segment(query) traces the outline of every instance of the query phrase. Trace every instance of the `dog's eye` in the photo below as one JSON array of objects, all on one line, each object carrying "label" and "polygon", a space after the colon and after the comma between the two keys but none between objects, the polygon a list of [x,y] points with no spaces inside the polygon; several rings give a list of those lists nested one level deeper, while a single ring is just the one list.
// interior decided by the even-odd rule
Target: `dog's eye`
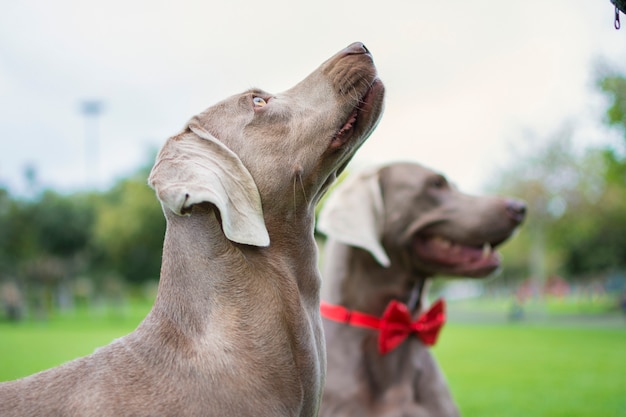
[{"label": "dog's eye", "polygon": [[430,182],[431,187],[438,189],[442,189],[446,187],[447,187],[447,182],[445,178],[441,176],[437,176],[437,177],[431,179]]},{"label": "dog's eye", "polygon": [[267,104],[266,100],[260,97],[256,96],[254,97],[253,98],[253,103],[255,107],[262,107],[266,105]]}]

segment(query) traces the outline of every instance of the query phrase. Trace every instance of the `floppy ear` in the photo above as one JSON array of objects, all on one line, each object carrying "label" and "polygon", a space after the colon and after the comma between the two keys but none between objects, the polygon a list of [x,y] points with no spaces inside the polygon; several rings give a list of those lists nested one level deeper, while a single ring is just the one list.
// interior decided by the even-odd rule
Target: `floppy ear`
[{"label": "floppy ear", "polygon": [[149,184],[156,192],[159,199],[166,208],[179,215],[189,215],[194,204],[205,202],[213,203],[219,210],[225,235],[230,241],[257,246],[269,246],[269,235],[264,222],[260,193],[251,175],[237,155],[205,130],[196,125],[188,125],[191,131],[169,139],[159,153],[155,164],[149,176]]},{"label": "floppy ear", "polygon": [[390,266],[390,261],[381,243],[384,219],[384,209],[378,174],[379,170],[363,172],[347,179],[334,190],[327,200],[319,215],[317,229],[329,237],[345,244],[361,248],[369,252],[377,261],[381,265],[386,267]]}]

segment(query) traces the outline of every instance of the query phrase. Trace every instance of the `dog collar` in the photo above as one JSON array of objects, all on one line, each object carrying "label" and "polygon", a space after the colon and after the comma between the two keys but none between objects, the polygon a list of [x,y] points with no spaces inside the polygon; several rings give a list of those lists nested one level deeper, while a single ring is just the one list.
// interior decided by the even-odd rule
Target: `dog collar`
[{"label": "dog collar", "polygon": [[320,309],[322,317],[335,321],[353,326],[379,330],[378,345],[379,352],[383,355],[391,351],[401,344],[409,335],[414,334],[426,345],[431,346],[435,344],[440,331],[446,320],[445,309],[445,302],[442,298],[433,304],[429,310],[419,316],[417,320],[413,321],[409,310],[405,304],[392,299],[387,306],[381,318],[321,301]]}]

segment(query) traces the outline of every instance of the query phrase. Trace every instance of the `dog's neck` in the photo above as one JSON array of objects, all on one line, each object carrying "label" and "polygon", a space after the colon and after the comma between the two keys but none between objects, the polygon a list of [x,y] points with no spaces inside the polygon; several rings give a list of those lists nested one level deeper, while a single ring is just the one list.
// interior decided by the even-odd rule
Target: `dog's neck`
[{"label": "dog's neck", "polygon": [[[387,393],[389,389],[395,386],[403,386],[397,381],[410,380],[414,362],[411,358],[415,349],[426,351],[426,347],[415,338],[410,338],[395,349],[385,355],[380,354],[378,346],[378,333],[371,330],[327,320],[324,325],[326,338],[330,347],[340,345],[342,349],[332,348],[328,350],[328,365],[335,368],[335,373],[345,375],[346,379],[334,378],[327,380],[327,393],[347,389],[345,384],[353,384],[352,389],[362,391],[365,398]],[[394,299],[409,304],[411,296],[415,291],[415,284],[411,273],[397,266],[392,259],[392,266],[388,268],[381,266],[370,253],[364,250],[330,240],[326,242],[324,280],[324,299],[333,304],[341,305],[349,309],[380,317],[390,301]],[[364,369],[363,373],[354,373],[354,369]],[[414,311],[414,318],[420,313]],[[422,297],[426,289],[421,290]]]},{"label": "dog's neck", "polygon": [[421,311],[423,307],[423,300],[425,296],[427,289],[427,282],[425,278],[421,278],[418,274],[415,279],[413,287],[409,295],[408,299],[405,303],[410,311],[414,313]]},{"label": "dog's neck", "polygon": [[[392,267],[386,268],[379,264],[369,252],[333,241],[327,241],[325,255],[324,286],[323,298],[333,304],[338,304],[350,309],[380,317],[391,300],[398,300],[406,304],[413,312],[414,320],[426,306],[425,298],[429,281],[427,277],[415,276],[415,271],[400,266],[397,259],[392,259]],[[415,338],[410,338],[385,356],[379,353],[377,338],[378,334],[369,330],[328,320],[325,323],[326,336],[329,346],[341,345],[343,349],[328,349],[329,366],[336,367],[351,378],[356,376],[350,366],[355,363],[366,368],[365,376],[360,374],[352,382],[370,396],[386,393],[388,389],[394,386],[402,386],[398,381],[412,379],[411,370],[416,366],[421,367],[425,364],[410,358],[416,355],[428,355],[428,348]],[[328,390],[344,390],[345,380],[336,378],[327,381]],[[350,352],[350,358],[346,359],[345,352]],[[408,366],[408,361],[415,365]]]},{"label": "dog's neck", "polygon": [[[378,263],[371,254],[364,250],[329,240],[327,244],[325,260],[324,280],[328,287],[324,289],[324,299],[333,304],[338,304],[350,309],[359,311],[377,316],[381,316],[390,300],[397,300],[405,303],[414,314],[418,314],[425,306],[425,299],[428,288],[428,277],[422,276],[417,272],[402,266],[393,259],[391,266],[386,268]],[[363,276],[368,276],[368,283],[363,282]]]},{"label": "dog's neck", "polygon": [[[158,293],[153,310],[171,317],[187,328],[194,323],[211,316],[211,311],[233,303],[233,294],[238,294],[242,297],[240,309],[249,303],[256,304],[251,298],[269,293],[273,290],[296,291],[296,295],[313,305],[318,301],[320,280],[316,265],[317,253],[311,226],[310,237],[303,237],[304,232],[294,233],[288,230],[280,232],[278,227],[270,231],[270,246],[265,248],[238,244],[230,241],[224,236],[218,216],[211,205],[196,205],[190,216],[178,216],[167,213],[167,229],[164,241],[161,275]],[[301,301],[285,296],[281,300],[297,303]],[[298,242],[293,242],[293,236],[298,236]],[[290,229],[293,225],[285,225],[285,229]]]},{"label": "dog's neck", "polygon": [[[209,204],[194,205],[190,216],[178,216],[168,212],[160,283],[156,300],[151,311],[135,332],[125,339],[125,345],[150,369],[158,369],[165,373],[172,367],[198,376],[200,383],[205,383],[204,376],[211,375],[223,384],[235,384],[234,374],[246,369],[252,382],[267,379],[280,386],[285,397],[298,402],[304,398],[305,406],[315,411],[322,387],[320,383],[325,367],[325,349],[319,313],[319,274],[315,262],[316,246],[311,236],[311,243],[291,244],[277,235],[269,247],[257,247],[233,243],[225,237],[215,208]],[[258,368],[266,375],[254,374],[258,363],[273,363],[272,369]],[[153,354],[156,346],[160,354]]]}]

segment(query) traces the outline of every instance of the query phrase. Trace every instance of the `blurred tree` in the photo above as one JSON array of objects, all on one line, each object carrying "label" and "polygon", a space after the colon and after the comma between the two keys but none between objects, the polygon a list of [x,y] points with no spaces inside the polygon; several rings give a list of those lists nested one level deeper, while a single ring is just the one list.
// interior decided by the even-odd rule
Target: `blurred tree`
[{"label": "blurred tree", "polygon": [[27,289],[31,303],[39,307],[38,312],[44,315],[48,313],[53,305],[63,301],[66,306],[71,302],[71,297],[59,298],[60,289],[65,287],[65,294],[69,293],[68,288],[74,276],[87,266],[85,260],[89,255],[89,242],[94,210],[87,195],[64,196],[48,189],[31,199],[25,200],[11,199],[6,192],[0,200],[0,225],[2,229],[0,236],[0,262],[2,266],[0,279],[17,279],[23,289]]},{"label": "blurred tree", "polygon": [[[608,70],[603,70],[599,73],[597,83],[600,90],[609,98],[610,102],[606,114],[607,118],[606,120],[609,125],[616,125],[622,128],[626,128],[626,78],[624,75]],[[624,132],[626,135],[626,130]]]},{"label": "blurred tree", "polygon": [[93,208],[85,199],[80,196],[69,198],[52,191],[46,191],[34,200],[9,200],[3,207],[3,231],[0,243],[3,254],[12,260],[9,267],[14,273],[22,262],[27,262],[37,258],[43,254],[47,254],[63,258],[71,258],[80,252],[84,250],[89,239],[91,224],[93,220]]},{"label": "blurred tree", "polygon": [[624,151],[626,148],[626,76],[605,70],[599,73],[597,83],[599,88],[609,100],[609,104],[606,114],[605,122],[609,125],[621,130],[623,135],[624,141],[616,146],[604,149],[604,158],[607,165],[606,178],[608,183],[622,186],[626,185],[626,156]]},{"label": "blurred tree", "polygon": [[98,206],[93,236],[95,246],[99,248],[99,257],[96,262],[100,270],[108,274],[114,272],[121,275],[125,281],[135,284],[158,279],[160,271],[162,246],[165,229],[165,222],[161,207],[152,190],[145,182],[150,168],[143,168],[131,177],[120,181],[104,195],[101,202]]},{"label": "blurred tree", "polygon": [[581,212],[576,221],[570,216],[565,216],[563,224],[559,229],[559,233],[570,242],[570,249],[566,261],[568,271],[575,275],[588,275],[598,271],[626,269],[626,156],[624,150],[626,146],[626,78],[622,75],[608,71],[602,71],[598,77],[597,85],[609,100],[605,121],[609,125],[621,130],[623,142],[599,149],[594,156],[599,164],[602,177],[602,187],[592,204],[581,208]]},{"label": "blurred tree", "polygon": [[36,311],[45,314],[60,303],[68,305],[72,302],[73,285],[79,277],[81,282],[97,283],[99,289],[119,288],[123,279],[137,284],[150,279],[158,279],[165,223],[159,203],[146,183],[149,167],[142,167],[135,175],[119,181],[106,193],[78,193],[63,195],[51,190],[38,191],[25,198],[13,198],[6,189],[0,188],[0,282],[17,282],[19,287],[26,292],[26,298]]},{"label": "blurred tree", "polygon": [[[622,131],[624,142],[611,146],[591,148],[577,153],[571,142],[573,126],[567,125],[541,145],[525,152],[515,152],[519,156],[514,163],[499,172],[498,181],[491,184],[491,189],[500,193],[525,198],[529,204],[529,214],[527,222],[518,238],[503,248],[506,262],[505,274],[513,273],[524,277],[524,256],[532,260],[526,270],[528,276],[538,276],[555,273],[562,274],[569,279],[589,279],[608,274],[613,271],[626,269],[626,142],[626,78],[622,75],[604,72],[598,79],[598,87],[609,99],[605,122]],[[528,141],[534,145],[537,141]]]},{"label": "blurred tree", "polygon": [[10,196],[8,191],[4,188],[0,188],[0,271],[4,271],[5,274],[10,272],[10,269],[12,265],[10,254],[6,250],[10,245],[9,234],[7,233],[10,223],[10,217],[9,215],[12,211],[13,201]]},{"label": "blurred tree", "polygon": [[517,197],[526,200],[528,204],[528,218],[518,237],[502,248],[506,264],[504,275],[510,278],[514,273],[516,280],[532,276],[541,286],[549,274],[562,274],[573,271],[568,267],[572,255],[573,245],[572,235],[575,229],[582,226],[602,194],[604,181],[602,174],[602,159],[598,150],[589,150],[579,153],[572,144],[573,125],[565,124],[561,129],[546,139],[539,140],[535,137],[530,137],[524,142],[527,148],[516,152],[517,156],[516,160],[493,177],[498,179],[488,187],[495,193]]},{"label": "blurred tree", "polygon": [[45,191],[38,203],[31,206],[27,213],[35,225],[33,235],[42,251],[58,257],[69,258],[86,249],[90,236],[91,225],[94,220],[94,211],[93,200],[89,194],[77,194],[70,196],[63,196],[51,191]]}]

